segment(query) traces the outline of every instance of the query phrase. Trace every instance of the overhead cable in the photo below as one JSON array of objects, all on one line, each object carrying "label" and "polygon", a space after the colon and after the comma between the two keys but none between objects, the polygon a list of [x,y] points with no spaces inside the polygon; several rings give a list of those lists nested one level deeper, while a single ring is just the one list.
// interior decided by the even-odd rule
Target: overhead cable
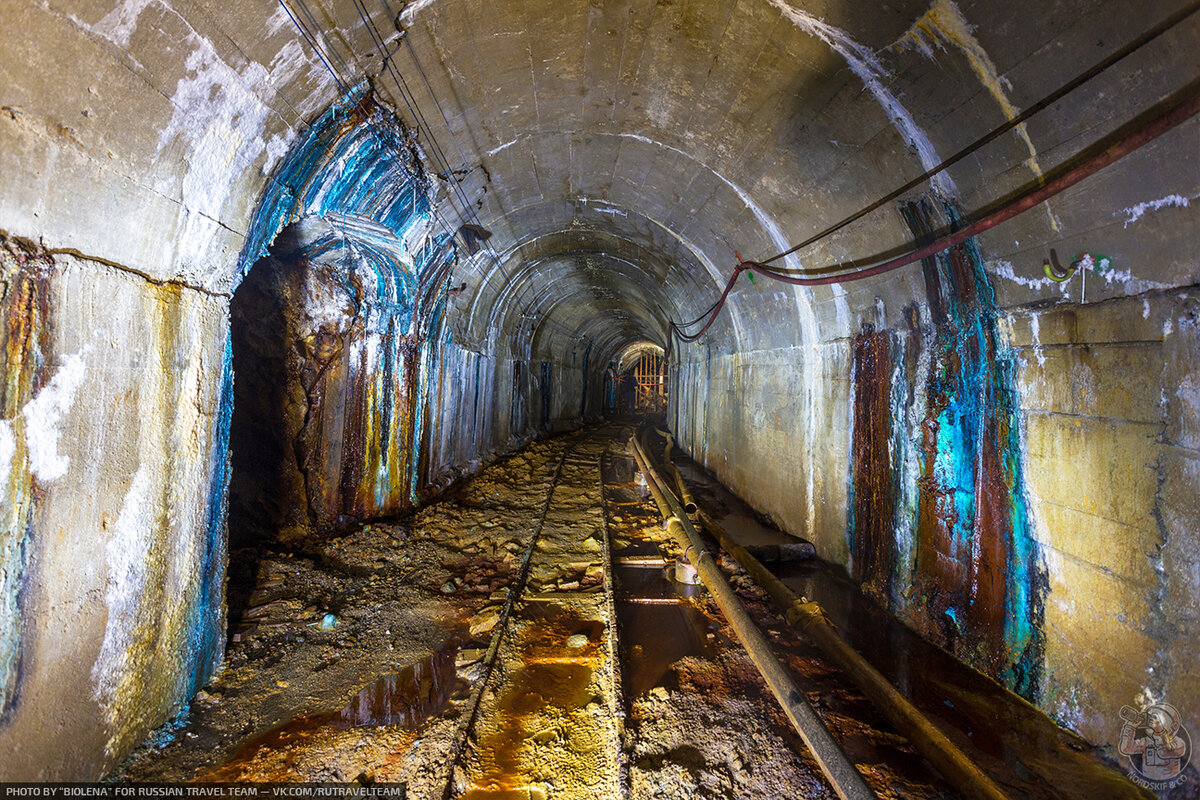
[{"label": "overhead cable", "polygon": [[[740,274],[749,270],[789,285],[810,286],[847,283],[883,274],[939,253],[1018,215],[1083,180],[1153,140],[1200,112],[1200,80],[1196,80],[1166,101],[1127,125],[1108,139],[1111,143],[1105,146],[1103,141],[1077,154],[1074,165],[1069,161],[1056,170],[1054,178],[1036,184],[975,221],[908,253],[868,268],[809,277],[793,275],[769,267],[766,262],[739,260],[703,327],[695,333],[688,333],[681,329],[690,325],[669,324],[674,335],[685,342],[696,341],[709,329],[718,316]],[[846,268],[847,264],[837,264],[822,270],[828,272]]]},{"label": "overhead cable", "polygon": [[1173,28],[1200,9],[1200,0],[1196,0],[1125,46],[982,137],[976,140],[927,171],[919,175],[887,195],[786,250],[757,262],[766,265],[782,259],[825,238],[897,198],[962,160],[1005,133],[1021,125],[1036,114],[1113,66],[1139,49]]}]

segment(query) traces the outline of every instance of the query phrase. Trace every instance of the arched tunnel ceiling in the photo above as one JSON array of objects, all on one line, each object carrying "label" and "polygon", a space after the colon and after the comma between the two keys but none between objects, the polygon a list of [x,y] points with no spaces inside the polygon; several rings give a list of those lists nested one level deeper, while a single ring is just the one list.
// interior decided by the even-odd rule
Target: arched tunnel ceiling
[{"label": "arched tunnel ceiling", "polygon": [[[298,337],[270,335],[289,358],[337,356],[315,393],[303,363],[281,380],[262,371],[270,427],[294,420],[280,448],[295,478],[269,484],[307,525],[319,490],[331,523],[397,511],[534,434],[575,424],[610,405],[599,371],[633,342],[667,343],[666,320],[695,318],[714,300],[736,254],[759,260],[853,213],[994,129],[1196,1],[1184,0],[412,0],[3,0],[10,34],[0,50],[0,236],[17,265],[8,287],[11,376],[5,419],[14,525],[5,601],[22,611],[0,635],[9,675],[37,675],[0,743],[67,765],[88,749],[93,780],[152,728],[174,715],[217,662],[230,479],[236,376],[260,372],[234,363],[232,295],[249,268],[288,225],[327,250],[330,284],[376,281],[375,292],[307,293]],[[1015,560],[988,557],[991,589],[1020,586],[1019,604],[959,605],[960,618],[911,595],[920,632],[967,620],[960,652],[998,669],[983,639],[1007,640],[1005,620],[1031,632],[1037,605],[1046,610],[1046,655],[1013,639],[1011,676],[1033,686],[1045,661],[1044,705],[1111,746],[1110,710],[1195,661],[1190,637],[1165,633],[1158,610],[1121,622],[1123,633],[1096,637],[1111,609],[1151,608],[1195,592],[1196,338],[1198,123],[1197,118],[961,249],[959,262],[907,269],[851,285],[797,289],[746,275],[703,343],[673,349],[670,424],[699,463],[787,531],[812,538],[835,563],[869,564],[852,549],[869,538],[896,555],[920,541],[953,543],[961,562],[927,558],[945,576],[971,575],[972,542],[998,542]],[[913,228],[951,216],[938,199],[971,214],[1037,181],[1195,81],[1200,12],[906,197],[933,200]],[[875,257],[911,243],[895,203],[788,260],[791,270]],[[432,201],[449,228],[469,221],[493,232],[485,251],[453,264],[427,210]],[[1041,269],[1053,251],[1110,255],[1110,271],[1059,284]],[[139,582],[162,586],[163,563],[190,589],[164,605]],[[906,555],[873,585],[915,585]],[[873,496],[871,536],[856,536],[857,500]],[[85,710],[58,701],[63,687],[92,689]],[[1140,654],[1131,670],[1107,657],[1115,641]],[[54,641],[20,652],[21,631],[49,631]],[[263,306],[270,315],[297,299],[279,294]],[[992,620],[977,639],[971,607]],[[144,632],[169,646],[140,648]],[[959,578],[930,578],[931,592]]]},{"label": "arched tunnel ceiling", "polygon": [[[396,62],[424,79],[406,81],[419,106],[441,112],[426,121],[460,181],[445,191],[477,206],[481,223],[495,232],[500,259],[477,259],[474,306],[533,314],[553,331],[610,330],[613,349],[644,336],[665,344],[665,320],[696,316],[712,299],[739,249],[760,256],[783,247],[798,225],[785,232],[779,220],[805,218],[809,230],[866,198],[863,185],[849,195],[828,181],[864,142],[880,137],[897,152],[887,169],[899,179],[921,171],[921,161],[908,153],[881,105],[868,97],[866,119],[822,119],[825,108],[844,91],[857,103],[863,87],[828,39],[814,15],[792,20],[772,2],[557,4],[553,10],[526,3],[498,14],[470,0],[413,3],[399,15],[407,36]],[[905,7],[859,8],[853,40],[866,52],[896,40],[927,7],[915,1]],[[515,303],[494,304],[496,280],[541,284],[541,294],[517,291]],[[569,291],[573,297],[549,305],[547,295]],[[461,203],[446,202],[447,217],[461,211]],[[391,84],[386,73],[377,82],[381,90]]]},{"label": "arched tunnel ceiling", "polygon": [[[522,319],[532,318],[542,339],[594,337],[593,329],[598,321],[602,328],[620,328],[620,336],[650,336],[664,343],[667,335],[663,320],[677,313],[678,304],[671,292],[702,290],[695,278],[700,268],[689,252],[655,236],[655,226],[638,225],[640,215],[629,211],[609,230],[600,229],[601,220],[588,225],[586,212],[574,216],[564,227],[538,235],[529,235],[506,253],[479,253],[472,264],[483,276],[473,295],[469,315],[462,320],[475,326],[466,332],[469,339],[483,340],[489,332],[499,332],[508,342],[519,345],[519,341],[507,337],[519,323],[511,312],[517,308]],[[543,220],[552,223],[561,215],[543,212]],[[624,223],[631,212],[635,218],[632,229]]]},{"label": "arched tunnel ceiling", "polygon": [[[482,0],[264,0],[213,4],[184,0],[120,0],[77,9],[17,0],[17,22],[48,34],[61,29],[57,50],[18,37],[0,60],[0,74],[37,75],[11,84],[12,125],[43,125],[45,142],[59,135],[80,181],[104,179],[112,198],[80,209],[64,180],[46,185],[39,205],[15,202],[22,183],[46,181],[24,166],[46,161],[27,140],[3,162],[19,180],[0,192],[14,210],[10,226],[166,278],[226,293],[238,282],[237,257],[274,168],[321,111],[363,80],[414,129],[448,226],[472,221],[494,232],[488,249],[457,266],[451,325],[468,348],[495,349],[495,338],[534,321],[524,340],[546,353],[583,337],[612,352],[638,337],[665,343],[667,319],[692,319],[710,305],[739,254],[764,258],[850,214],[992,129],[1184,5],[1176,0],[1139,4],[1069,0],[1044,5],[942,0],[643,0],[486,2]],[[935,191],[970,212],[1038,178],[1188,80],[1163,53],[1183,52],[1196,33],[1191,19],[1181,31],[1135,57],[914,192]],[[874,289],[750,287],[743,280],[711,336],[717,344],[762,346],[798,344],[821,322],[811,309],[863,292],[861,307],[872,307]],[[793,269],[889,252],[910,239],[894,207],[885,207],[841,234],[787,259]],[[1056,200],[1007,228],[999,256],[1036,246],[1027,258],[1040,265],[1044,244],[1095,227],[1095,214],[1082,203]],[[99,65],[91,81],[57,81],[56,61]],[[910,273],[885,278],[910,297],[920,280]],[[131,127],[121,109],[136,109],[142,125]],[[1018,300],[1038,299],[1017,279]],[[756,326],[754,315],[788,324]],[[1128,75],[1137,75],[1137,95],[1127,91]]]},{"label": "arched tunnel ceiling", "polygon": [[[853,212],[993,127],[1053,85],[1024,63],[1074,24],[1086,29],[1095,10],[1083,2],[1047,9],[1038,27],[1016,25],[1005,9],[946,1],[788,3],[784,0],[583,2],[491,4],[475,0],[415,0],[391,18],[392,7],[377,8],[376,27],[404,31],[392,58],[431,144],[454,174],[455,184],[441,184],[443,214],[461,220],[465,206],[491,231],[496,255],[478,257],[455,278],[466,280],[472,338],[481,342],[484,325],[506,331],[518,327],[508,316],[531,317],[542,341],[604,333],[610,351],[641,337],[665,344],[667,319],[691,319],[709,306],[739,253],[763,258]],[[1025,129],[995,144],[990,153],[934,179],[932,187],[946,199],[977,207],[1036,177],[1067,154],[1040,155]],[[908,237],[890,206],[863,222],[870,234],[836,237],[787,262],[794,269],[896,248]],[[775,302],[786,308],[841,294],[840,290],[775,289]],[[382,71],[373,84],[406,108],[393,73]],[[736,291],[733,310],[713,331],[740,340]],[[1054,229],[1061,223],[1049,210],[1033,225]],[[1029,86],[1014,90],[1009,71],[1027,79]]]}]

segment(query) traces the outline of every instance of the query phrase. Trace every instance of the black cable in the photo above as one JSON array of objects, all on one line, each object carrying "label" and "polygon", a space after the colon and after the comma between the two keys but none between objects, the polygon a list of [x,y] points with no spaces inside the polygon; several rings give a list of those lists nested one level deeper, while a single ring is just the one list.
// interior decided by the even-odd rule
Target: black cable
[{"label": "black cable", "polygon": [[[415,96],[403,76],[385,52],[382,35],[370,19],[369,14],[359,0],[354,0],[356,11],[367,30],[387,72],[396,86],[402,101],[409,110],[419,130],[424,134],[431,147],[430,154],[436,165],[451,186],[452,194],[457,197],[461,205],[460,212],[466,221],[471,222],[483,228],[482,222],[463,191],[454,178],[454,174],[444,150],[433,135],[431,127],[416,101]],[[511,278],[493,245],[485,240],[484,245],[489,258],[503,277],[503,281],[498,289],[487,274],[482,275],[484,282],[495,291],[498,299],[505,287],[514,285]],[[448,133],[463,159],[467,157],[451,131],[449,122],[415,53],[410,47],[409,52],[414,64],[426,85],[427,90],[442,118]],[[550,326],[569,338],[575,338],[575,332],[544,318],[540,324]]]},{"label": "black cable", "polygon": [[[740,273],[750,269],[756,270],[773,279],[800,285],[809,285],[854,280],[875,272],[878,268],[824,278],[798,278],[783,270],[772,269],[768,265],[825,238],[907,192],[1023,122],[1181,23],[1200,9],[1200,0],[1197,0],[1166,19],[1061,87],[1027,108],[1019,114],[926,172],[863,209],[788,249],[762,261],[740,261],[717,300],[701,317],[686,323],[667,322],[671,335],[687,342],[697,341],[714,323]],[[696,333],[688,334],[682,329],[694,326],[702,319],[706,319],[705,325]]]},{"label": "black cable", "polygon": [[1010,130],[1025,122],[1031,117],[1108,69],[1134,52],[1173,28],[1200,9],[1200,0],[1187,6],[1050,94],[1035,103],[1008,121],[892,192],[837,223],[827,228],[796,245],[767,259],[756,262],[756,267],[765,272],[763,267],[788,256],[825,238],[907,192],[948,168]]},{"label": "black cable", "polygon": [[742,271],[758,269],[769,278],[793,285],[810,286],[846,283],[879,275],[932,256],[961,243],[1034,207],[1112,164],[1200,113],[1200,78],[1168,100],[1136,118],[1109,137],[1085,149],[1056,169],[1052,178],[1013,197],[969,224],[953,226],[951,232],[919,246],[905,254],[868,268],[816,277],[801,277],[763,269],[754,261],[739,261],[727,282],[717,306],[702,329],[694,334],[684,334],[674,322],[670,323],[671,331],[683,341],[696,341],[714,322]]},{"label": "black cable", "polygon": [[[278,0],[281,5],[303,38],[314,51],[334,79],[343,96],[347,96],[350,90],[335,68],[326,57],[315,36],[298,17],[289,6],[286,0]],[[348,64],[337,52],[329,38],[322,30],[303,0],[294,0],[302,9],[310,24],[314,26],[333,56],[345,69],[349,70]],[[397,149],[390,137],[383,135],[368,118],[365,122],[368,127],[372,128],[375,138],[386,148],[392,151],[394,156],[400,161],[406,161],[409,155]],[[430,206],[445,231],[452,238],[453,232],[437,212],[436,207]]]},{"label": "black cable", "polygon": [[[395,84],[401,99],[412,115],[419,131],[423,132],[430,146],[431,157],[440,173],[451,185],[451,194],[457,197],[460,205],[460,214],[464,222],[473,222],[483,228],[482,224],[465,194],[455,180],[448,158],[435,137],[409,86],[384,49],[382,35],[359,0],[354,0],[356,11],[368,32],[387,72]],[[513,280],[500,261],[494,247],[485,241],[484,244],[493,262],[503,277],[505,285]],[[429,92],[440,112],[452,139],[453,134],[427,79],[425,78]],[[493,281],[485,274],[484,281],[491,287]],[[413,54],[413,59],[422,75],[424,74]],[[461,154],[463,149],[454,141]]]},{"label": "black cable", "polygon": [[340,76],[326,58],[321,48],[293,12],[285,0],[279,0],[280,5],[296,27],[304,39],[314,51],[335,80],[340,92],[345,94],[348,90]]},{"label": "black cable", "polygon": [[351,74],[355,72],[346,60],[334,46],[331,38],[316,18],[304,0],[290,0],[295,3],[307,20],[313,31],[325,41],[327,50],[339,63],[344,73]]},{"label": "black cable", "polygon": [[[450,183],[451,194],[458,200],[463,219],[483,227],[482,222],[456,180],[448,158],[432,132],[430,125],[416,102],[414,94],[385,51],[382,35],[359,0],[354,0],[355,8],[381,59],[384,68],[392,79],[402,100],[429,144],[432,159],[446,181]],[[316,37],[287,5],[286,0],[278,0],[305,40],[312,47],[343,93],[348,92],[347,85],[325,54]],[[317,31],[331,55],[347,72],[352,70],[334,46],[303,0],[294,0],[308,23]],[[410,47],[409,53],[460,154],[465,160],[465,153],[454,136],[448,120],[416,55]],[[489,257],[504,279],[501,288],[512,285],[512,280],[493,245],[485,240],[484,244]],[[575,332],[544,318],[540,324],[550,326],[570,338],[575,338]],[[446,233],[453,237],[453,231],[434,205],[431,209]],[[502,293],[485,273],[484,282],[495,290],[498,298]],[[447,283],[453,279],[448,274]]]}]

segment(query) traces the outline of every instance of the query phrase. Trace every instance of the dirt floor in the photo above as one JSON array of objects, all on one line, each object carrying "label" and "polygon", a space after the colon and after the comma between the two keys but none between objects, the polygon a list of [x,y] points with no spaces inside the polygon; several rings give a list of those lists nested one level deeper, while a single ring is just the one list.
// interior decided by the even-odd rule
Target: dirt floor
[{"label": "dirt floor", "polygon": [[[405,519],[369,525],[301,552],[260,552],[255,587],[232,634],[225,667],[196,698],[183,724],[168,727],[134,754],[114,779],[125,781],[341,781],[406,782],[411,798],[831,797],[746,658],[727,636],[693,587],[674,584],[658,570],[659,594],[680,600],[712,630],[703,650],[661,666],[658,681],[618,669],[618,632],[610,553],[668,544],[636,486],[630,507],[605,503],[600,470],[606,451],[622,453],[630,428],[612,428],[538,442],[466,483],[456,494]],[[621,683],[632,679],[636,692],[621,692]]]},{"label": "dirt floor", "polygon": [[[116,781],[273,781],[406,783],[410,798],[636,798],[823,798],[835,796],[707,593],[675,569],[677,553],[625,447],[633,426],[616,424],[535,442],[407,518],[364,525],[345,535],[290,550],[263,548],[231,555],[254,579],[240,588],[225,665],[177,723],[164,727],[111,778]],[[784,625],[763,594],[731,560],[721,559],[730,582],[835,737],[880,798],[949,798],[957,795],[831,664]],[[1087,785],[1059,791],[983,753],[989,769],[1013,796],[1086,797]],[[972,734],[947,731],[969,746]],[[710,486],[721,505],[735,502]]]},{"label": "dirt floor", "polygon": [[296,552],[260,552],[255,589],[231,637],[224,667],[194,701],[182,724],[168,727],[134,753],[115,779],[127,781],[203,780],[408,782],[410,798],[441,797],[449,776],[448,756],[457,748],[473,689],[482,676],[481,665],[524,555],[536,530],[562,457],[580,438],[577,434],[535,443],[471,480],[452,497],[425,507],[407,519],[365,525],[349,534]]}]

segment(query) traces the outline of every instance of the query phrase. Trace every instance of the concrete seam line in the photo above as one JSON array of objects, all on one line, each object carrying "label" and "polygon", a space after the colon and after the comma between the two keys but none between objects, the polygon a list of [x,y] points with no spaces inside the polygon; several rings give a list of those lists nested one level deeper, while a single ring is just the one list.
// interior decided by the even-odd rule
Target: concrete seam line
[{"label": "concrete seam line", "polygon": [[147,282],[157,286],[174,286],[210,296],[227,299],[233,296],[228,292],[223,292],[195,284],[174,277],[161,278],[113,260],[84,253],[76,249],[67,247],[47,248],[29,239],[11,234],[0,228],[0,236],[16,240],[35,253],[43,253],[51,257],[58,255],[67,255],[79,261],[97,264],[141,278]]}]

